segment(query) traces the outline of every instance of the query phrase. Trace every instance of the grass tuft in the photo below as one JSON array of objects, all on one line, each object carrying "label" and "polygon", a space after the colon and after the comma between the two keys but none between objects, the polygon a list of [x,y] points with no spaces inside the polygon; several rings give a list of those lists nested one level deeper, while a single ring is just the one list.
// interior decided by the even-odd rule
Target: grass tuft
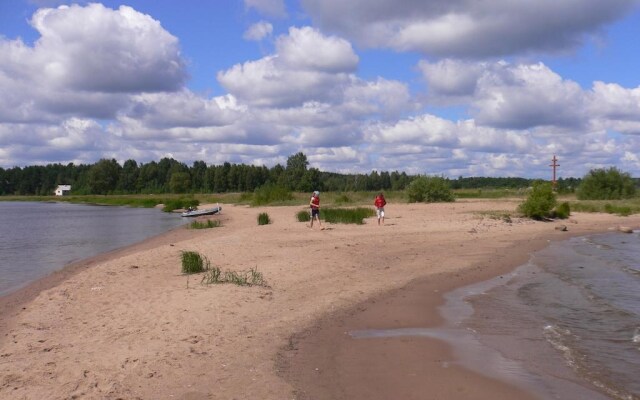
[{"label": "grass tuft", "polygon": [[302,210],[297,213],[296,216],[298,222],[309,222],[310,220],[310,211],[308,210]]},{"label": "grass tuft", "polygon": [[217,266],[211,269],[203,276],[202,283],[207,284],[216,284],[229,283],[241,286],[256,286],[269,287],[261,272],[257,271],[257,267],[249,269],[248,271],[233,271],[229,270],[222,272]]},{"label": "grass tuft", "polygon": [[329,208],[321,210],[320,214],[321,218],[330,223],[357,224],[364,224],[364,219],[370,217],[376,216],[375,209],[364,207],[358,207],[356,208]]},{"label": "grass tuft", "polygon": [[218,220],[207,220],[206,222],[194,221],[189,224],[189,228],[192,229],[204,229],[220,227],[221,225],[220,221]]},{"label": "grass tuft", "polygon": [[182,273],[186,274],[190,274],[199,273],[209,269],[210,263],[206,257],[202,256],[197,252],[193,251],[182,251]]},{"label": "grass tuft", "polygon": [[258,225],[267,225],[272,222],[268,214],[266,213],[261,213],[258,215],[257,222],[258,220]]}]

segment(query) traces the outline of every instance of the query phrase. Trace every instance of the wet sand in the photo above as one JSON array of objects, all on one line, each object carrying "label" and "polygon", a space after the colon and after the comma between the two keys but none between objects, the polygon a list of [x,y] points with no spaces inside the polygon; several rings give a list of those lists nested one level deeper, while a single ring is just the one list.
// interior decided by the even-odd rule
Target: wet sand
[{"label": "wet sand", "polygon": [[[204,230],[179,229],[128,248],[85,261],[0,300],[2,315],[0,343],[0,398],[33,399],[47,398],[156,399],[347,399],[529,398],[515,385],[482,376],[457,364],[450,347],[441,341],[419,338],[374,341],[354,340],[344,333],[351,330],[438,325],[441,321],[436,308],[448,290],[510,271],[550,240],[615,228],[619,225],[640,226],[640,216],[623,217],[601,214],[574,214],[570,222],[502,221],[479,212],[516,210],[518,201],[460,201],[450,204],[387,204],[387,225],[379,227],[372,218],[363,226],[327,224],[325,230],[311,229],[295,220],[295,213],[305,207],[249,207],[223,205],[223,214],[210,218],[222,220],[222,227]],[[255,268],[264,275],[269,287],[240,287],[232,285],[201,285],[201,277],[180,274],[180,253],[184,250],[198,251],[221,269],[238,271]],[[257,226],[257,215],[266,211],[274,222],[267,226]],[[560,224],[569,226],[568,233],[554,229]]]}]

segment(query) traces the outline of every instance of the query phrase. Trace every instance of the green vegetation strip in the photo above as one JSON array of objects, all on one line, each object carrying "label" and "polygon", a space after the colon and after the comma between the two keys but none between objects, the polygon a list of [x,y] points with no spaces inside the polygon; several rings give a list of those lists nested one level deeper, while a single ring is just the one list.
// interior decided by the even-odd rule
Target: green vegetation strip
[{"label": "green vegetation strip", "polygon": [[220,227],[221,225],[220,221],[218,220],[207,220],[206,222],[194,221],[189,224],[189,228],[192,229],[206,229]]},{"label": "green vegetation strip", "polygon": [[[355,208],[323,208],[320,212],[320,218],[325,221],[331,223],[354,224],[364,224],[364,219],[375,216],[376,212],[373,208],[361,207]],[[296,214],[296,219],[300,222],[306,222],[310,221],[310,215],[309,211],[301,211]]]}]

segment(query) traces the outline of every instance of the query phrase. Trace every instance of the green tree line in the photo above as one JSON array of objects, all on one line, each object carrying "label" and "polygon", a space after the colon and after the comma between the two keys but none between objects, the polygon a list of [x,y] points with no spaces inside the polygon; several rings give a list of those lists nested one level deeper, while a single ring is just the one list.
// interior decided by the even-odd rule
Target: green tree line
[{"label": "green tree line", "polygon": [[[72,185],[72,194],[135,194],[252,192],[266,184],[278,185],[291,191],[306,192],[316,190],[342,192],[341,191],[405,190],[415,177],[402,172],[373,171],[368,174],[345,174],[321,171],[310,167],[306,155],[300,152],[288,157],[286,165],[278,164],[272,167],[226,163],[219,165],[209,165],[204,161],[196,161],[190,166],[171,158],[164,158],[157,162],[139,163],[134,160],[127,160],[121,165],[114,159],[102,159],[93,164],[51,164],[40,166],[17,167],[6,169],[0,167],[0,195],[52,195],[58,184]],[[445,178],[452,189],[507,188],[517,189],[531,186],[533,180],[521,178],[460,177],[452,180]],[[580,178],[558,179],[559,191],[572,191],[580,184]]]}]

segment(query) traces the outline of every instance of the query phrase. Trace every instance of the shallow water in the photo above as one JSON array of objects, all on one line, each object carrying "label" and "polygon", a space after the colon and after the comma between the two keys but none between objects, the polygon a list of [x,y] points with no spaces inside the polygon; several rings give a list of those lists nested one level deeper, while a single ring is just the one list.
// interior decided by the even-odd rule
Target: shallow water
[{"label": "shallow water", "polygon": [[426,336],[444,340],[452,344],[460,363],[488,376],[510,382],[544,398],[640,399],[640,280],[640,234],[611,233],[577,238],[551,244],[548,248],[534,254],[529,262],[507,275],[456,290],[446,295],[446,303],[441,310],[447,321],[446,326],[438,329],[414,328],[399,330],[374,330],[351,332],[352,337],[359,338],[410,336]]},{"label": "shallow water", "polygon": [[185,223],[178,214],[164,213],[156,209],[104,206],[96,206],[48,202],[0,202],[0,295],[7,294],[70,263],[135,243],[164,232]]}]

